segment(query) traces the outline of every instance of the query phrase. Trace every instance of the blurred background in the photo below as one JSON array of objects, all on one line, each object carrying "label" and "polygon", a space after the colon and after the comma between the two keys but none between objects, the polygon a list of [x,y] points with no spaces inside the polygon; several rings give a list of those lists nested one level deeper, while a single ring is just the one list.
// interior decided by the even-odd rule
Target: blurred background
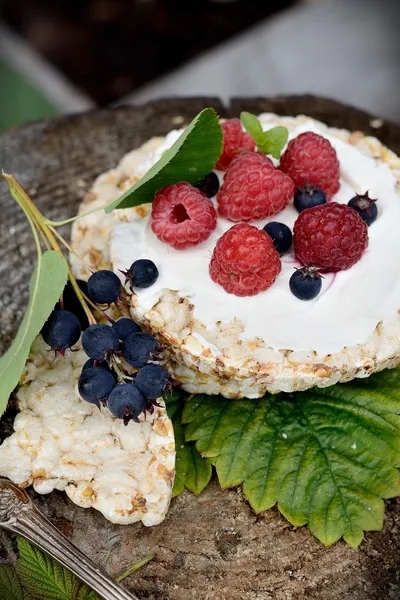
[{"label": "blurred background", "polygon": [[384,118],[400,121],[400,0],[0,0],[0,130],[48,115],[76,112],[115,103],[138,103],[165,96],[204,95],[221,97],[225,101],[234,96],[256,96],[299,93],[310,93],[331,97],[364,109]]}]

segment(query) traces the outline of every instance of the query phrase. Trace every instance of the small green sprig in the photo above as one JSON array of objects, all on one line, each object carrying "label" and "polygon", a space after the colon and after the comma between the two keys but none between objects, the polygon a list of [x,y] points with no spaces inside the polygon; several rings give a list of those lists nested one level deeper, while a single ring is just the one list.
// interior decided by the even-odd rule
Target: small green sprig
[{"label": "small green sprig", "polygon": [[278,126],[263,132],[262,126],[256,116],[248,112],[242,112],[240,116],[241,122],[247,133],[255,140],[258,150],[272,156],[276,159],[279,159],[282,151],[286,144],[288,139],[288,129],[282,126]]}]

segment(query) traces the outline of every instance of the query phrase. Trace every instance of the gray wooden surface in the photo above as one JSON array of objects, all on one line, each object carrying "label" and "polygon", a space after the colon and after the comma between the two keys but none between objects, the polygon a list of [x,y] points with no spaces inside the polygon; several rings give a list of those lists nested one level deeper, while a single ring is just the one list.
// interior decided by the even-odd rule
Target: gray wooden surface
[{"label": "gray wooden surface", "polygon": [[[94,511],[77,508],[62,494],[57,492],[41,497],[32,492],[32,497],[53,522],[85,552],[111,573],[116,574],[151,551],[156,553],[156,559],[125,582],[140,598],[156,600],[369,600],[398,599],[400,595],[400,501],[388,501],[384,532],[368,533],[358,552],[340,542],[329,549],[323,548],[304,528],[294,529],[275,509],[256,516],[242,497],[240,490],[221,491],[215,481],[199,499],[186,493],[173,501],[166,521],[158,527],[146,528],[141,525],[114,526]],[[236,115],[243,109],[259,112],[269,110],[286,114],[307,113],[330,124],[374,133],[400,154],[400,127],[386,122],[377,130],[372,127],[373,116],[324,99],[303,97],[233,100],[229,109],[224,109],[217,98],[158,101],[139,108],[132,107],[99,111],[27,125],[0,135],[0,168],[17,176],[30,192],[40,208],[51,218],[65,218],[74,214],[81,198],[97,174],[115,165],[125,152],[143,142],[152,135],[165,133],[175,126],[178,116],[188,121],[203,107],[213,105],[223,115]],[[0,340],[3,349],[7,346],[22,316],[27,299],[27,285],[34,261],[34,247],[27,223],[10,198],[2,181],[0,188]],[[0,561],[15,559],[14,541],[7,533],[0,535]],[[3,437],[11,430],[12,408],[0,426]]]}]

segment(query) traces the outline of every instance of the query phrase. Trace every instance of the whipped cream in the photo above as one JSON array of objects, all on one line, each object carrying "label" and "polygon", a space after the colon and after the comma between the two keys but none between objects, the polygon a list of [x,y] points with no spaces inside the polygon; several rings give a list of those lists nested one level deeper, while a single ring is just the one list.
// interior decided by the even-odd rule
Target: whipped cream
[{"label": "whipped cream", "polygon": [[[136,291],[140,307],[145,312],[155,305],[165,290],[176,290],[181,297],[188,297],[194,306],[194,317],[212,331],[218,321],[226,323],[236,318],[244,324],[243,339],[260,338],[274,350],[315,351],[322,355],[338,352],[345,347],[364,343],[380,321],[395,317],[400,306],[400,237],[397,230],[400,223],[400,198],[395,189],[396,180],[388,166],[362,154],[358,149],[330,134],[322,124],[312,121],[289,127],[289,140],[306,131],[315,131],[329,140],[338,154],[341,175],[339,191],[332,200],[345,204],[357,193],[370,192],[370,196],[378,199],[378,218],[369,228],[369,246],[360,261],[347,271],[326,275],[319,296],[311,301],[302,301],[293,296],[289,289],[289,279],[298,263],[292,251],[282,256],[282,271],[271,288],[252,297],[237,297],[227,293],[210,278],[208,269],[212,253],[218,238],[235,223],[218,217],[217,227],[208,240],[193,248],[179,251],[159,241],[151,231],[149,215],[128,223],[115,220],[111,243],[111,257],[114,270],[125,269],[137,258],[149,258],[157,265],[160,275],[157,281],[151,288]],[[180,135],[181,131],[172,131],[158,148],[137,170],[141,176]],[[292,204],[272,218],[250,222],[261,228],[269,221],[283,222],[292,229],[298,214]],[[259,117],[265,130],[273,126],[267,115]],[[223,172],[219,176],[223,182]]]}]

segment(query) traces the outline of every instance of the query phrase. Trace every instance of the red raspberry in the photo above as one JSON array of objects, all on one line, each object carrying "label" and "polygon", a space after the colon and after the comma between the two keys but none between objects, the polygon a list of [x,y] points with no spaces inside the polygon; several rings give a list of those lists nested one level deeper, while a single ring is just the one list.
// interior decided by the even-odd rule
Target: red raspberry
[{"label": "red raspberry", "polygon": [[255,142],[252,137],[243,131],[240,119],[236,118],[229,119],[222,123],[223,137],[223,146],[222,153],[216,165],[216,168],[222,170],[226,170],[232,161],[240,151],[246,150],[251,151],[255,151]]},{"label": "red raspberry", "polygon": [[272,285],[281,270],[281,262],[280,257],[273,244],[272,240],[265,231],[248,224],[242,223],[233,226],[220,237],[214,249],[210,265],[210,275],[212,280],[222,286],[226,292],[240,296],[251,296],[267,289]]},{"label": "red raspberry", "polygon": [[294,186],[292,180],[279,170],[275,169],[270,159],[264,154],[256,152],[244,152],[234,160],[226,173],[223,184],[217,197],[218,211],[221,216],[233,221],[246,221],[259,219],[271,216],[283,210],[294,195]]},{"label": "red raspberry", "polygon": [[338,191],[340,187],[339,178],[339,163],[336,152],[328,140],[321,136],[312,132],[306,132],[301,134],[289,142],[288,146],[281,158],[279,168],[291,178],[296,186],[303,186],[308,182],[318,186],[324,191],[328,199],[331,199]]},{"label": "red raspberry", "polygon": [[216,226],[217,214],[211,201],[204,194],[187,182],[181,182],[162,188],[156,193],[153,203],[151,217],[151,226],[154,233],[162,242],[166,243],[179,250],[194,246],[207,239]]},{"label": "red raspberry", "polygon": [[342,204],[332,202],[327,204],[315,206],[301,212],[294,225],[294,245],[296,257],[304,266],[312,266],[323,272],[334,272],[350,268],[360,259],[368,245],[368,228],[365,222],[354,209]]}]

